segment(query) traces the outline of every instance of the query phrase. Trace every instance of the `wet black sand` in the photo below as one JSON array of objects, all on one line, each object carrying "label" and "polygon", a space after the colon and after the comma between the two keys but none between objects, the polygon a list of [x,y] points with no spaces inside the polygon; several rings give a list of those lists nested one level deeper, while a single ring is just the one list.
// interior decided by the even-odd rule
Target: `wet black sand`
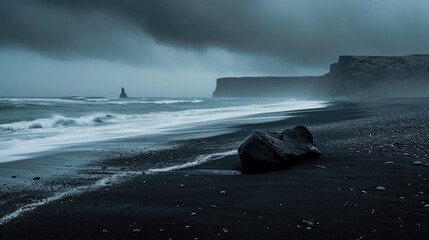
[{"label": "wet black sand", "polygon": [[[182,141],[178,148],[130,157],[117,158],[105,163],[107,168],[115,166],[115,161],[128,161],[131,168],[138,168],[139,162],[148,159],[190,158],[195,155],[213,153],[236,147],[252,128],[276,130],[302,124],[309,126],[314,132],[316,143],[324,154],[320,159],[302,161],[282,171],[254,175],[236,174],[241,168],[238,156],[231,156],[193,167],[170,172],[139,176],[123,184],[103,188],[98,191],[67,198],[39,208],[0,227],[0,239],[204,239],[427,239],[429,235],[429,208],[424,208],[429,202],[428,166],[412,164],[415,160],[426,164],[425,158],[414,158],[412,148],[395,149],[395,151],[407,151],[408,155],[398,154],[389,156],[382,151],[360,151],[361,144],[353,131],[345,131],[350,121],[358,127],[359,120],[366,124],[373,111],[379,112],[388,109],[383,102],[342,103],[323,110],[294,113],[298,117],[272,123],[237,127],[236,133],[196,140]],[[424,112],[420,102],[428,100],[404,99],[401,103],[407,102],[405,109]],[[358,143],[353,149],[332,143],[345,141],[351,138]],[[382,141],[375,136],[371,141],[377,144]],[[385,191],[376,191],[377,186],[385,187]],[[388,118],[389,110],[381,116]],[[368,131],[366,126],[362,125],[362,131]],[[393,102],[393,106],[399,106],[397,102]],[[418,122],[413,125],[427,124]],[[374,120],[374,125],[381,124]],[[407,132],[413,130],[408,127]],[[418,147],[416,151],[423,151]]]}]

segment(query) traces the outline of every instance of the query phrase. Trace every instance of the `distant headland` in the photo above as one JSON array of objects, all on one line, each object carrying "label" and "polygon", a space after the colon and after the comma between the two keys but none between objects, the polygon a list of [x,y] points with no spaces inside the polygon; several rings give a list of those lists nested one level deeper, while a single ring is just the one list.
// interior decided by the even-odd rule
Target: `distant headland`
[{"label": "distant headland", "polygon": [[213,97],[292,97],[296,98],[303,97],[406,97],[422,97],[429,96],[429,54],[416,54],[407,56],[340,56],[338,62],[331,65],[329,73],[321,76],[279,77],[227,77],[217,79],[216,89],[213,94]]}]

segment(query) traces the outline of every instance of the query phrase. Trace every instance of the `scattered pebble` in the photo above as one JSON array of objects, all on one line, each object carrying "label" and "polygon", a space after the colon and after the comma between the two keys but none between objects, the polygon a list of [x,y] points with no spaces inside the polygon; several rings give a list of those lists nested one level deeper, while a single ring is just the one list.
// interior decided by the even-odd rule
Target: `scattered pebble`
[{"label": "scattered pebble", "polygon": [[221,195],[226,194],[226,191],[223,190],[219,192],[219,194],[223,194]]},{"label": "scattered pebble", "polygon": [[381,186],[377,186],[376,189],[378,191],[384,191],[387,189],[385,187]]},{"label": "scattered pebble", "polygon": [[11,178],[16,178],[16,176],[11,176]]},{"label": "scattered pebble", "polygon": [[108,233],[109,231],[105,229],[104,230],[103,228],[102,233]]},{"label": "scattered pebble", "polygon": [[327,169],[326,168],[325,166],[317,165],[316,166],[323,169]]},{"label": "scattered pebble", "polygon": [[40,180],[42,178],[38,177],[34,177],[33,180]]},{"label": "scattered pebble", "polygon": [[158,231],[163,232],[164,232],[164,229],[161,229]]},{"label": "scattered pebble", "polygon": [[140,229],[136,228],[137,229],[133,229],[132,232],[132,233],[137,234],[138,234],[142,231]]},{"label": "scattered pebble", "polygon": [[226,233],[229,231],[226,229],[222,229],[223,232]]},{"label": "scattered pebble", "polygon": [[424,207],[424,208],[429,209],[429,204],[425,204]]},{"label": "scattered pebble", "polygon": [[312,226],[315,224],[311,221],[307,220],[303,220],[302,223],[308,226]]},{"label": "scattered pebble", "polygon": [[387,161],[383,164],[393,164],[395,162],[391,161]]},{"label": "scattered pebble", "polygon": [[191,215],[192,216],[196,216],[198,214],[196,212],[192,212]]},{"label": "scattered pebble", "polygon": [[307,227],[306,230],[311,230],[311,227]]},{"label": "scattered pebble", "polygon": [[179,186],[180,188],[184,188],[186,186],[184,184],[180,184]]},{"label": "scattered pebble", "polygon": [[366,194],[367,192],[364,190],[361,191],[362,194]]},{"label": "scattered pebble", "polygon": [[216,208],[218,206],[214,205],[210,205],[210,208]]},{"label": "scattered pebble", "polygon": [[416,165],[423,165],[423,163],[419,161],[414,161],[413,164]]}]

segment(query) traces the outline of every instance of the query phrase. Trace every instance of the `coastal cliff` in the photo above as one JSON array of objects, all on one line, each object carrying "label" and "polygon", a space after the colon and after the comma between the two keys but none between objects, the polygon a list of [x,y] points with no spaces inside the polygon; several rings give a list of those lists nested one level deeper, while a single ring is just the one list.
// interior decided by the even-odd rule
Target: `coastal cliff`
[{"label": "coastal cliff", "polygon": [[411,96],[415,97],[429,96],[429,55],[409,55],[411,56],[395,57],[367,56],[340,56],[338,62],[331,65],[329,73],[325,77],[326,81],[329,82],[330,89],[329,93],[333,96],[348,96],[401,97]]},{"label": "coastal cliff", "polygon": [[323,94],[319,92],[322,81],[321,77],[307,76],[309,77],[226,77],[217,79],[216,89],[213,94],[214,97],[295,97],[319,96]]},{"label": "coastal cliff", "polygon": [[217,79],[216,89],[213,94],[214,97],[292,97],[296,98],[303,97],[422,97],[429,96],[429,55],[418,54],[399,57],[369,56],[340,56],[338,62],[331,65],[329,73],[322,76],[304,77],[255,77],[221,78]]}]

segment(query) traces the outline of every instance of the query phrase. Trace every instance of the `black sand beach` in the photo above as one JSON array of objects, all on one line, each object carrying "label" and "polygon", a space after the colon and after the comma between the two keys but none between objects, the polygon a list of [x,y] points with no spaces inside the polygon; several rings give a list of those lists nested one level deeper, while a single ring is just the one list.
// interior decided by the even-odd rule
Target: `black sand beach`
[{"label": "black sand beach", "polygon": [[316,144],[323,153],[320,159],[301,161],[281,171],[259,174],[242,174],[239,157],[235,155],[225,157],[202,164],[173,171],[139,175],[124,183],[52,202],[0,226],[0,240],[13,239],[429,239],[429,214],[428,147],[429,99],[419,99],[389,99],[368,101],[338,102],[324,109],[293,112],[295,117],[271,123],[237,126],[233,133],[194,140],[181,140],[177,148],[149,153],[112,159],[100,164],[99,168],[112,168],[117,161],[129,161],[129,168],[138,170],[139,164],[146,160],[181,158],[211,154],[235,149],[252,129],[280,130],[300,124],[307,126],[313,133]]}]

